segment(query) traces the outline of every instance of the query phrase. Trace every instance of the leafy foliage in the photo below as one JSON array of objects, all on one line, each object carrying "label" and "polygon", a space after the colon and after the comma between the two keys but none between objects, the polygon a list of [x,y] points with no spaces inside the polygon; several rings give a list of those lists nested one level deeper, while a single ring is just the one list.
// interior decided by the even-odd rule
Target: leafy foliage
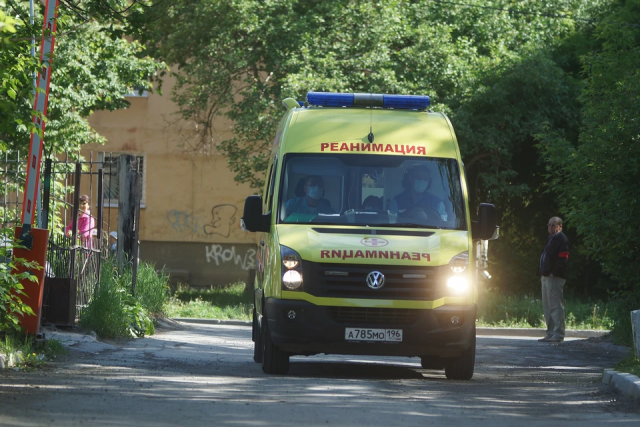
[{"label": "leafy foliage", "polygon": [[[113,14],[105,5],[114,6],[117,2],[93,1],[86,4],[86,15],[72,8],[60,7],[49,98],[48,116],[46,124],[45,153],[52,154],[66,152],[77,156],[81,145],[89,143],[103,143],[104,139],[91,128],[85,119],[95,111],[126,108],[129,104],[123,96],[136,90],[152,90],[151,78],[165,65],[146,56],[144,47],[136,41],[129,41],[121,37],[126,29],[132,30],[130,21],[123,18],[124,25],[107,19]],[[33,35],[40,46],[43,7],[38,3],[33,27],[28,22],[28,1],[8,1],[10,8],[0,0],[0,10],[11,10],[14,31],[7,44],[8,49],[1,49],[0,56],[0,141],[5,150],[28,151],[31,128],[33,98],[31,72],[39,68],[37,62],[30,55],[30,40]]]},{"label": "leafy foliage", "polygon": [[548,170],[554,192],[560,195],[562,212],[584,238],[584,252],[599,262],[603,270],[618,283],[617,295],[625,309],[619,311],[617,318],[619,328],[630,331],[629,308],[640,308],[640,294],[634,290],[640,281],[640,247],[636,236],[640,233],[640,189],[637,184],[640,179],[640,28],[640,1],[635,0],[626,2],[597,27],[597,36],[602,42],[602,48],[583,56],[583,64],[586,80],[580,99],[582,103],[582,123],[578,139],[569,139],[550,124],[542,135],[540,145],[550,165]]},{"label": "leafy foliage", "polygon": [[[201,0],[176,2],[146,36],[157,46],[154,54],[180,67],[173,96],[184,118],[192,121],[201,135],[200,144],[185,146],[187,150],[210,153],[215,145],[226,157],[239,182],[248,182],[259,189],[266,166],[266,154],[281,112],[280,101],[289,96],[302,100],[308,90],[392,93],[428,93],[434,100],[434,108],[452,113],[457,128],[469,130],[461,135],[466,161],[485,165],[482,170],[484,184],[507,194],[526,192],[526,184],[518,181],[512,162],[522,139],[532,140],[530,131],[534,121],[549,114],[572,90],[557,67],[537,51],[540,46],[548,46],[575,30],[575,20],[544,17],[540,15],[561,10],[581,17],[603,1],[518,2],[518,8],[531,13],[523,15],[483,8],[484,2],[470,0],[471,7],[425,1],[309,1],[275,0],[267,2],[248,0],[225,1]],[[235,137],[221,141],[212,125],[216,115],[224,115],[229,121]],[[515,68],[507,85],[492,87],[511,68]],[[474,113],[486,111],[483,119],[467,122]],[[520,108],[508,108],[511,100],[518,100]],[[549,99],[554,101],[543,109],[535,110]],[[537,75],[527,76],[532,64]],[[511,1],[501,1],[498,6],[510,6]],[[498,103],[500,108],[481,110]],[[525,87],[518,85],[524,75]]]},{"label": "leafy foliage", "polygon": [[131,271],[129,266],[121,275],[117,270],[113,259],[102,261],[100,283],[88,305],[80,314],[80,326],[94,331],[100,336],[106,338],[143,337],[147,334],[154,334],[155,328],[148,312],[139,300],[131,295]]},{"label": "leafy foliage", "polygon": [[[201,136],[197,144],[190,143],[193,129],[187,129],[184,150],[208,155],[217,150],[227,159],[237,181],[261,188],[269,148],[281,113],[280,101],[288,96],[302,101],[309,90],[414,94],[430,94],[434,110],[448,112],[456,130],[468,177],[472,210],[480,202],[493,202],[501,211],[502,239],[491,244],[493,282],[507,292],[532,292],[540,286],[534,270],[546,236],[546,220],[559,212],[555,194],[545,192],[544,162],[537,149],[535,136],[546,122],[568,137],[576,137],[580,124],[580,94],[582,79],[579,57],[599,45],[592,35],[594,21],[609,13],[611,3],[604,0],[517,1],[503,0],[490,3],[472,0],[460,4],[442,3],[425,0],[364,1],[346,0],[316,1],[272,0],[267,2],[254,0],[186,0],[174,2],[165,15],[145,33],[153,55],[178,66],[173,96],[182,114]],[[594,283],[580,288],[592,290],[598,282],[599,266],[589,265],[586,255],[573,251],[570,284]],[[234,137],[222,141],[212,123],[217,116],[223,116]],[[581,241],[569,222],[566,228],[575,248],[581,248]]]},{"label": "leafy foliage", "polygon": [[7,13],[8,9],[4,1],[0,0],[0,151],[5,152],[9,147],[9,139],[15,132],[17,127],[21,127],[25,133],[28,127],[23,123],[30,123],[30,119],[25,121],[24,113],[28,100],[32,95],[31,73],[36,71],[39,63],[30,54],[29,38],[24,37],[28,31],[20,20],[15,19]]},{"label": "leafy foliage", "polygon": [[[20,328],[19,322],[21,317],[35,315],[31,307],[22,302],[20,297],[24,295],[24,287],[21,283],[22,280],[38,281],[36,277],[29,271],[36,270],[43,268],[36,262],[27,260],[20,258],[12,258],[13,249],[23,247],[12,241],[13,229],[3,228],[0,231],[0,307],[4,307],[0,312],[0,331],[14,330],[19,332]],[[23,267],[26,271],[19,273],[15,270],[19,267]]]},{"label": "leafy foliage", "polygon": [[114,258],[102,261],[100,281],[100,285],[88,306],[80,315],[80,326],[93,330],[100,336],[105,338],[142,337],[154,333],[155,329],[152,317],[163,315],[164,305],[168,297],[168,276],[162,272],[157,273],[151,264],[141,262],[138,270],[137,285],[135,296],[131,294],[132,274],[131,266],[127,265],[123,271],[117,271]]}]

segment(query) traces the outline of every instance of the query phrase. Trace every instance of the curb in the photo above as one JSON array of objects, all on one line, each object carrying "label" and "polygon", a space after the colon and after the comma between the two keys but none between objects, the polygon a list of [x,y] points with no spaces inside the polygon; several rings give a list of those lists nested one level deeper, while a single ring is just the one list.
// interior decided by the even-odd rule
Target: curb
[{"label": "curb", "polygon": [[[476,327],[477,335],[484,336],[507,336],[530,337],[536,337],[540,338],[544,337],[546,333],[546,329],[540,328],[504,328],[482,327]],[[565,338],[593,338],[602,337],[610,333],[608,330],[565,330]]]},{"label": "curb", "polygon": [[206,319],[200,318],[169,318],[171,320],[184,323],[207,324],[219,324],[224,325],[245,326],[249,327],[253,325],[251,321],[231,320]]},{"label": "curb", "polygon": [[[546,334],[546,329],[538,328],[501,328],[479,327],[476,329],[477,335],[484,336],[503,336],[536,337],[542,337]],[[171,318],[171,320],[184,323],[207,324],[216,324],[227,325],[244,326],[251,327],[252,321],[230,320],[208,319],[198,318]],[[565,337],[571,338],[586,338],[601,337],[611,332],[606,330],[566,330]]]},{"label": "curb", "polygon": [[618,372],[612,369],[605,369],[603,374],[602,381],[604,384],[612,386],[621,393],[626,396],[636,399],[640,399],[640,378],[632,374]]}]

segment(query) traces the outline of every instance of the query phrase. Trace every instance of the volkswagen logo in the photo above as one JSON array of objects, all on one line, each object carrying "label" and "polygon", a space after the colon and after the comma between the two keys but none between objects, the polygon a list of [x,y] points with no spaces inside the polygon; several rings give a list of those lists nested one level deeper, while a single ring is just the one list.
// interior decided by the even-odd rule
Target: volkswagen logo
[{"label": "volkswagen logo", "polygon": [[384,285],[385,278],[383,274],[377,271],[371,271],[366,277],[366,282],[368,286],[369,287],[373,289],[379,289],[383,287]]},{"label": "volkswagen logo", "polygon": [[379,237],[369,238],[368,237],[361,240],[361,244],[365,246],[372,247],[381,247],[386,246],[390,243],[385,239]]}]

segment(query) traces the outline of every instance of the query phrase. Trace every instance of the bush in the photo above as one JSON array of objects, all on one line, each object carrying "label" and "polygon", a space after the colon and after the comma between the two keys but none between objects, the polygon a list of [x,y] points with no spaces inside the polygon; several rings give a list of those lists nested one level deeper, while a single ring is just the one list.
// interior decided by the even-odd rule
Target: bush
[{"label": "bush", "polygon": [[633,346],[633,333],[630,312],[636,310],[640,309],[640,290],[631,291],[619,292],[613,295],[612,303],[613,307],[613,311],[612,315],[614,323],[613,328],[614,341],[618,344]]},{"label": "bush", "polygon": [[120,338],[129,336],[142,337],[146,334],[153,334],[155,330],[150,314],[161,315],[164,302],[168,294],[166,275],[162,272],[159,276],[150,264],[140,263],[139,274],[137,283],[136,296],[131,295],[132,274],[130,265],[119,275],[113,259],[102,261],[100,284],[89,304],[80,315],[80,326],[95,331],[99,336],[107,338]]},{"label": "bush", "polygon": [[148,312],[155,316],[160,316],[164,314],[164,305],[169,295],[169,276],[163,271],[156,271],[154,265],[144,262],[140,262],[137,273],[137,281],[135,293],[137,299]]},{"label": "bush", "polygon": [[12,258],[13,249],[17,247],[22,247],[14,243],[12,239],[14,229],[2,228],[0,233],[0,331],[14,330],[16,331],[20,330],[19,322],[20,316],[35,315],[31,307],[23,303],[19,296],[25,295],[23,291],[24,288],[20,281],[25,279],[37,282],[37,278],[27,271],[22,273],[16,273],[15,268],[22,266],[27,270],[38,270],[42,268],[35,262],[30,262],[20,258]]}]

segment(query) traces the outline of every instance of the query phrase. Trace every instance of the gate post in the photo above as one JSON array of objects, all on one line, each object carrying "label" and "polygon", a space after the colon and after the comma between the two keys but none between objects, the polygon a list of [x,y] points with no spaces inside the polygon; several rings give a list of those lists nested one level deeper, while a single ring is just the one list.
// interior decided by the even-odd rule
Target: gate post
[{"label": "gate post", "polygon": [[117,171],[119,184],[118,205],[118,234],[117,259],[118,269],[122,270],[125,264],[138,256],[134,251],[135,229],[136,205],[139,204],[140,199],[136,197],[137,159],[132,155],[123,154],[119,156],[118,160]]},{"label": "gate post", "polygon": [[[104,196],[103,184],[104,176],[104,172],[102,168],[98,168],[98,179],[97,210],[97,248],[100,252],[99,253],[99,261],[102,257],[102,244],[103,238],[102,234],[103,230],[103,218]],[[97,276],[96,290],[94,292],[98,291],[100,286],[101,262],[98,267]],[[109,249],[107,246],[107,256],[109,253]]]},{"label": "gate post", "polygon": [[79,201],[80,195],[81,173],[82,168],[81,163],[77,162],[75,167],[74,188],[73,207],[71,220],[72,224],[71,252],[70,273],[69,275],[72,280],[76,278],[75,272],[78,240],[77,238],[78,228],[78,223]]}]

